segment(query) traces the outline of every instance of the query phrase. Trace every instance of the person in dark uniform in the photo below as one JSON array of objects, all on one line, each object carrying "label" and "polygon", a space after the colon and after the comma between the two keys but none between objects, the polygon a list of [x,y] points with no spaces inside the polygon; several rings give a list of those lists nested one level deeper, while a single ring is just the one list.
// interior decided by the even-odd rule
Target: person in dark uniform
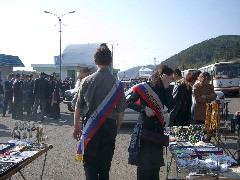
[{"label": "person in dark uniform", "polygon": [[27,112],[27,117],[29,118],[31,114],[32,109],[32,105],[33,91],[33,87],[30,80],[30,75],[25,75],[25,79],[23,81],[23,86],[22,84],[23,90],[23,103],[24,111]]},{"label": "person in dark uniform", "polygon": [[3,101],[4,93],[4,89],[2,83],[2,79],[0,79],[0,109],[4,108],[3,107]]},{"label": "person in dark uniform", "polygon": [[[116,79],[111,73],[109,69],[109,66],[112,61],[111,51],[108,48],[106,44],[102,44],[97,50],[94,56],[95,63],[98,67],[98,71],[84,78],[81,82],[79,93],[79,97],[76,105],[74,119],[74,128],[73,137],[79,141],[83,131],[83,138],[85,127],[82,132],[82,126],[87,126],[93,113],[97,111],[94,111],[99,108],[102,103],[105,103],[106,98],[108,98],[111,93],[114,86],[118,81]],[[104,123],[102,123],[84,150],[83,160],[83,164],[85,172],[86,180],[109,180],[109,172],[111,165],[112,158],[114,153],[115,145],[115,140],[116,136],[121,124],[126,106],[126,100],[123,91],[123,86],[117,86],[122,93],[118,94],[118,98],[119,98],[117,102],[110,111],[106,118],[104,118]],[[112,102],[110,106],[114,104]]]},{"label": "person in dark uniform", "polygon": [[50,117],[54,118],[55,119],[60,119],[60,83],[56,78],[56,76],[52,75],[51,74],[49,83],[50,97],[49,105],[50,107]]},{"label": "person in dark uniform", "polygon": [[[140,139],[140,148],[139,155],[134,163],[137,167],[137,180],[159,180],[159,175],[160,167],[164,166],[163,149],[163,145],[144,139]],[[128,107],[140,113],[139,120],[142,124],[142,128],[152,133],[163,134],[164,132],[164,122],[158,118],[155,111],[148,105],[149,103],[142,96],[138,91],[132,91],[127,99]],[[162,109],[164,104],[170,111],[173,107],[173,100],[171,92],[168,88],[170,83],[172,79],[173,70],[167,66],[161,64],[157,66],[155,71],[151,78],[151,81],[146,83],[145,87],[149,87],[149,93],[151,94],[155,93],[155,101],[157,101],[156,96],[162,103],[158,103],[160,108],[156,109]],[[152,103],[155,103],[152,99]]]},{"label": "person in dark uniform", "polygon": [[[5,117],[6,116],[6,112],[8,108],[8,114],[10,114],[12,110],[13,93],[13,83],[12,79],[14,76],[13,74],[9,74],[8,79],[9,80],[5,81],[4,86],[4,96],[3,111],[2,117]],[[8,107],[9,105],[9,109]]]},{"label": "person in dark uniform", "polygon": [[29,80],[28,80],[30,84],[30,89],[31,89],[29,93],[30,98],[29,96],[30,103],[29,101],[30,105],[30,115],[32,115],[34,100],[34,85],[33,74],[29,74]]},{"label": "person in dark uniform", "polygon": [[33,112],[33,116],[36,117],[38,108],[40,104],[40,109],[41,111],[40,116],[41,120],[43,120],[45,115],[46,115],[45,111],[48,99],[49,99],[49,83],[47,79],[45,79],[45,73],[43,72],[41,72],[40,76],[41,77],[35,80],[34,89],[34,96],[35,100],[34,101]]},{"label": "person in dark uniform", "polygon": [[21,76],[20,74],[16,74],[16,78],[13,84],[13,105],[14,113],[12,114],[12,118],[15,119],[23,119],[23,92],[22,87]]}]

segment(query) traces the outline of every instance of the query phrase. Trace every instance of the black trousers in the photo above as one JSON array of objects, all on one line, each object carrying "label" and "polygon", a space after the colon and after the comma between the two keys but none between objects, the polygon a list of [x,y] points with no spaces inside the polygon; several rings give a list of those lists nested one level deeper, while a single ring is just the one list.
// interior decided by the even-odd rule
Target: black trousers
[{"label": "black trousers", "polygon": [[84,168],[85,172],[86,180],[109,180],[109,172],[111,165],[112,158],[114,153],[115,146],[115,142],[117,131],[116,120],[112,119],[107,119],[106,121],[93,137],[91,141],[88,144],[84,152]]},{"label": "black trousers", "polygon": [[22,119],[23,117],[23,99],[21,98],[16,98],[15,96],[13,104],[12,117],[14,119]]},{"label": "black trousers", "polygon": [[159,174],[160,168],[152,168],[146,169],[148,168],[137,167],[137,180],[159,180]]},{"label": "black trousers", "polygon": [[50,105],[51,110],[50,111],[50,117],[54,118],[55,119],[59,119],[60,117],[60,104],[58,103],[54,103],[51,107]]},{"label": "black trousers", "polygon": [[[9,95],[5,95],[4,97],[3,108],[3,116],[7,115],[6,114],[7,109],[8,109],[8,113],[11,113],[12,111],[12,101],[13,97]],[[8,108],[9,105],[9,110]]]}]

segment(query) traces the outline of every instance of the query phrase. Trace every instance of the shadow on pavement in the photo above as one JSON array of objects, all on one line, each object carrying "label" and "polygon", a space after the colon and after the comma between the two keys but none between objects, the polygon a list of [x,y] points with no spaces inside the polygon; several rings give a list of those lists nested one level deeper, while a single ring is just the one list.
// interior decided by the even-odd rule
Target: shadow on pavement
[{"label": "shadow on pavement", "polygon": [[[26,117],[22,120],[16,120],[16,121],[33,122],[38,123],[44,125],[48,125],[59,126],[66,125],[73,126],[74,123],[73,118],[73,113],[69,113],[63,112],[65,113],[61,113],[61,117],[60,119],[56,119],[48,117],[43,118],[45,119],[40,119],[40,115],[38,113],[36,117],[28,118],[25,116]],[[1,126],[0,128],[1,130]]]},{"label": "shadow on pavement", "polygon": [[61,113],[61,118],[59,119],[47,118],[39,122],[40,123],[44,125],[48,125],[49,123],[49,125],[60,126],[64,125],[73,126],[74,124],[73,115],[72,113],[68,114],[64,113]]},{"label": "shadow on pavement", "polygon": [[11,132],[4,131],[0,131],[0,137],[11,137]]},{"label": "shadow on pavement", "polygon": [[0,129],[2,130],[6,129],[4,130],[9,130],[9,127],[6,126],[2,124],[0,124]]}]

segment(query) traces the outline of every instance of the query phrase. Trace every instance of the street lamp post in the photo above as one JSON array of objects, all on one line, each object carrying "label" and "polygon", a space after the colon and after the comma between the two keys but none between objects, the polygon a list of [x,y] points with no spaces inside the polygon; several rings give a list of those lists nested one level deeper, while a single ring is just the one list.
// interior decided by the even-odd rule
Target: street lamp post
[{"label": "street lamp post", "polygon": [[60,16],[54,13],[52,13],[48,11],[44,11],[44,13],[50,14],[56,16],[58,18],[59,24],[59,39],[60,37],[59,41],[60,45],[59,52],[60,56],[59,54],[59,77],[61,81],[61,77],[62,61],[62,46],[61,48],[62,44],[62,40],[61,36],[62,30],[62,17],[66,15],[71,13],[75,13],[75,11],[71,11],[63,14],[61,15]]},{"label": "street lamp post", "polygon": [[111,45],[112,52],[111,56],[112,54],[112,61],[110,69],[111,68],[112,75],[114,71],[113,66],[113,57],[114,53],[113,55],[114,50],[113,52],[114,48],[114,45],[119,45],[117,44],[115,44],[115,43],[114,41]]}]

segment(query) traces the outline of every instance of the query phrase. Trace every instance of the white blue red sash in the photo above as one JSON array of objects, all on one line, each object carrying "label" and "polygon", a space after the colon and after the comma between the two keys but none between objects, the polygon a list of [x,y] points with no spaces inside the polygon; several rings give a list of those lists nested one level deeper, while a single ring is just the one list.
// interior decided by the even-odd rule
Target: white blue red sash
[{"label": "white blue red sash", "polygon": [[84,150],[88,144],[91,140],[94,135],[103,124],[116,105],[120,100],[124,93],[123,90],[123,86],[121,82],[117,80],[116,81],[111,90],[105,98],[97,108],[91,115],[87,121],[87,122],[83,129],[78,148],[78,152],[76,152],[80,155],[82,155],[84,154]]},{"label": "white blue red sash", "polygon": [[161,110],[163,106],[159,97],[152,89],[147,83],[141,83],[133,87],[133,92],[135,92],[139,94],[143,99],[143,100],[147,102],[148,106],[153,110],[154,110],[155,114],[162,125],[164,125],[164,119],[162,114],[162,110]]}]

